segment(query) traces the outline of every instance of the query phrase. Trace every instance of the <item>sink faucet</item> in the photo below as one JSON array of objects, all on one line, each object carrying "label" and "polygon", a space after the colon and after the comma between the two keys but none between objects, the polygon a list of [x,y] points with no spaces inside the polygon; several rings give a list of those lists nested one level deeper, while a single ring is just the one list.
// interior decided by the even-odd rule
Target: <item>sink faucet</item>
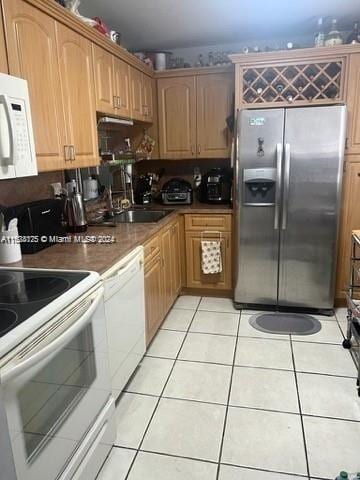
[{"label": "sink faucet", "polygon": [[106,202],[106,206],[107,210],[109,216],[114,216],[114,210],[112,194],[112,190],[111,186],[107,186],[109,187],[105,187],[103,194],[103,198]]}]

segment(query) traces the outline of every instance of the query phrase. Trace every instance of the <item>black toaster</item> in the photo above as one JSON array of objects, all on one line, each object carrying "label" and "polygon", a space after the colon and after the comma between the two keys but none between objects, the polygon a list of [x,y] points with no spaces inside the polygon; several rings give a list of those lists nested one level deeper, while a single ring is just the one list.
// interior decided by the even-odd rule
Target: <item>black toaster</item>
[{"label": "black toaster", "polygon": [[61,200],[53,199],[46,199],[14,206],[11,210],[14,216],[18,217],[18,228],[19,236],[22,237],[21,246],[22,253],[27,254],[35,253],[56,243],[58,237],[65,237],[66,233],[62,224],[63,208],[63,204]]},{"label": "black toaster", "polygon": [[161,192],[161,196],[163,204],[167,205],[184,204],[192,204],[193,196],[193,190],[190,183],[184,179],[178,178],[173,178],[164,184]]}]

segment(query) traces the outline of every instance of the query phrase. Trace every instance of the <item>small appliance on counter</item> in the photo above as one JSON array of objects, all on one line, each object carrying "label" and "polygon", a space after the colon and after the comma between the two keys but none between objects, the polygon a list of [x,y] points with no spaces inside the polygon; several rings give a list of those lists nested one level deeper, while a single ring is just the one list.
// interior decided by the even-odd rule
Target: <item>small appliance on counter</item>
[{"label": "small appliance on counter", "polygon": [[61,201],[57,199],[47,199],[18,205],[9,209],[18,219],[18,231],[20,237],[29,237],[29,242],[21,242],[21,251],[25,254],[31,254],[39,251],[56,243],[56,239],[53,237],[65,236],[66,233],[62,225],[62,216],[63,210]]},{"label": "small appliance on counter", "polygon": [[161,191],[161,195],[162,203],[166,205],[184,204],[188,205],[192,204],[193,198],[193,190],[190,183],[184,179],[178,178],[173,178],[165,183]]},{"label": "small appliance on counter", "polygon": [[64,210],[64,214],[67,226],[66,228],[68,232],[77,233],[85,232],[88,226],[83,198],[81,173],[80,169],[75,169],[75,178],[66,183],[66,194]]},{"label": "small appliance on counter", "polygon": [[232,180],[232,176],[231,172],[227,169],[223,168],[214,168],[207,173],[207,174],[203,176],[202,181],[200,187],[200,201],[207,203],[226,204],[231,202]]},{"label": "small appliance on counter", "polygon": [[148,174],[146,175],[141,175],[137,178],[136,183],[134,194],[134,199],[136,204],[148,204],[152,202],[151,188],[153,181],[153,176]]},{"label": "small appliance on counter", "polygon": [[67,230],[72,233],[80,233],[86,231],[88,226],[87,222],[85,209],[82,194],[76,191],[71,195],[67,196],[65,203],[65,214],[67,225]]}]

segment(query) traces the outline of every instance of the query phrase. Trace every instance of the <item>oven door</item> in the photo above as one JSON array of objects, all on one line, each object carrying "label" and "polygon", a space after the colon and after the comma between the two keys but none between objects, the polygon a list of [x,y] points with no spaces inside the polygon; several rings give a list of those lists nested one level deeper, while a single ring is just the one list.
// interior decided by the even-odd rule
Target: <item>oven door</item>
[{"label": "oven door", "polygon": [[110,397],[110,380],[102,286],[64,311],[47,324],[16,350],[14,355],[0,369],[1,393],[3,398],[16,470],[19,480],[56,479],[74,454],[77,448]]}]

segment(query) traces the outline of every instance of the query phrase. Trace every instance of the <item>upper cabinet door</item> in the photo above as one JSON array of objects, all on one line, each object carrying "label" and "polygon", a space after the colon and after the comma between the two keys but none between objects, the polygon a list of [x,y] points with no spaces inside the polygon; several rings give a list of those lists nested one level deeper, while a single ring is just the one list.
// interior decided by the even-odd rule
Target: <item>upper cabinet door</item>
[{"label": "upper cabinet door", "polygon": [[4,0],[3,5],[10,74],[26,79],[28,83],[38,168],[39,171],[54,170],[65,168],[64,154],[65,132],[65,124],[60,85],[56,46],[55,21],[27,3],[21,0]]},{"label": "upper cabinet door", "polygon": [[134,68],[130,67],[131,100],[131,104],[132,118],[138,120],[143,120],[143,73]]},{"label": "upper cabinet door", "polygon": [[3,20],[2,16],[0,14],[0,72],[3,73],[7,74],[9,73],[7,57],[5,39],[4,29]]},{"label": "upper cabinet door", "polygon": [[226,122],[226,118],[232,113],[233,107],[234,85],[233,73],[215,74],[199,75],[196,80],[197,84],[197,158],[224,158],[230,156],[231,146],[231,137]]},{"label": "upper cabinet door", "polygon": [[74,147],[75,160],[72,164],[73,167],[91,166],[99,164],[97,142],[96,116],[95,95],[91,43],[86,39],[67,27],[57,23],[56,28],[61,80],[62,96],[64,104],[66,123],[68,130],[68,143]]},{"label": "upper cabinet door", "polygon": [[352,54],[350,57],[350,61],[348,79],[347,106],[348,110],[348,127],[347,132],[346,153],[353,154],[360,154],[360,54]]},{"label": "upper cabinet door", "polygon": [[158,79],[158,105],[160,148],[160,158],[167,159],[194,158],[196,154],[196,102],[195,95],[196,93],[195,76],[187,76],[185,77],[164,78]]},{"label": "upper cabinet door", "polygon": [[114,80],[113,56],[103,49],[93,44],[93,55],[94,69],[95,83],[96,105],[97,111],[104,113],[114,114],[116,102],[115,104]]},{"label": "upper cabinet door", "polygon": [[155,87],[155,80],[150,77],[146,75],[143,75],[143,117],[144,121],[149,122],[153,122],[154,114],[154,108],[153,101],[154,95],[153,91]]},{"label": "upper cabinet door", "polygon": [[113,56],[114,72],[114,87],[116,99],[115,107],[115,111],[117,115],[130,118],[131,116],[130,88],[130,68],[128,64],[117,58]]}]

